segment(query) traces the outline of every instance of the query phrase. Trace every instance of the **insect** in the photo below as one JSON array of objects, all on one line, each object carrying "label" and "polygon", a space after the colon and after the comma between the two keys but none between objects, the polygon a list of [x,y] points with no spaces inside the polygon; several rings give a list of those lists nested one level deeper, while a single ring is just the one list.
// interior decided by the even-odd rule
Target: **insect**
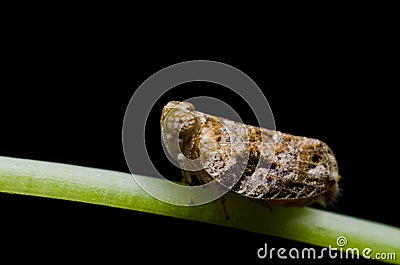
[{"label": "insect", "polygon": [[[289,134],[237,122],[196,111],[194,105],[188,102],[171,101],[163,108],[160,122],[163,142],[169,154],[180,161],[185,182],[192,185],[196,182],[202,184],[215,180],[228,187],[233,191],[261,202],[264,201],[286,206],[306,206],[316,202],[324,206],[333,202],[339,194],[339,181],[338,166],[334,155],[330,148],[323,141]],[[191,169],[189,163],[197,160],[203,167]]]}]

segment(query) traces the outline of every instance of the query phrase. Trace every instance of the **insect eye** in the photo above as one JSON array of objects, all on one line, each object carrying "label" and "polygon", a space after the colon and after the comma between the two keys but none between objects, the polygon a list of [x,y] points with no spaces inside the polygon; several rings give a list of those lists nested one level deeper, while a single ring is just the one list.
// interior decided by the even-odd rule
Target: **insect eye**
[{"label": "insect eye", "polygon": [[179,134],[184,135],[199,127],[199,122],[197,118],[192,114],[186,111],[179,109],[175,109],[170,111],[170,112],[166,118],[166,126],[172,133],[172,131],[179,132]]}]

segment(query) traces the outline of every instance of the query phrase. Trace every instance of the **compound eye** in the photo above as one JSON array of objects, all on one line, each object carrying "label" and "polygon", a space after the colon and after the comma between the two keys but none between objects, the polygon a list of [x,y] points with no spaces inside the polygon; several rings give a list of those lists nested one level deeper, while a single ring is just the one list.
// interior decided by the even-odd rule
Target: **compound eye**
[{"label": "compound eye", "polygon": [[[194,105],[188,102],[170,101],[162,110],[160,122],[161,126],[164,126],[164,124],[169,123],[175,122],[174,118],[172,117],[175,115],[179,115],[183,116],[186,113],[190,114],[191,112],[195,110],[195,109]],[[181,110],[181,113],[176,112]],[[169,119],[168,121],[166,120]]]},{"label": "compound eye", "polygon": [[170,132],[174,131],[179,133],[181,135],[185,135],[197,128],[198,128],[199,121],[198,120],[194,115],[189,112],[185,111],[181,109],[175,109],[171,110],[166,118],[165,123],[166,126]]}]

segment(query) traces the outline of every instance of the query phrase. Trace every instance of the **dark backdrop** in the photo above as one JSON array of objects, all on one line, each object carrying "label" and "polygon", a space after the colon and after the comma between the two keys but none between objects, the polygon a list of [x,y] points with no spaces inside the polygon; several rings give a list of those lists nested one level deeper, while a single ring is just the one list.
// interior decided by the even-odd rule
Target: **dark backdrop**
[{"label": "dark backdrop", "polygon": [[[122,149],[121,132],[125,109],[136,88],[153,73],[172,64],[188,60],[204,59],[220,61],[236,67],[251,77],[263,90],[273,111],[277,129],[281,131],[320,139],[326,142],[336,154],[342,179],[343,194],[330,211],[393,225],[400,226],[400,220],[394,209],[398,207],[398,148],[396,123],[398,104],[392,88],[399,86],[391,66],[391,49],[368,44],[365,40],[347,36],[329,41],[317,41],[306,36],[288,42],[279,40],[271,46],[237,46],[208,42],[204,46],[189,42],[154,43],[154,47],[142,44],[144,37],[131,38],[121,33],[99,31],[33,30],[27,26],[9,40],[3,64],[3,75],[0,96],[1,125],[0,130],[0,155],[73,164],[128,172]],[[0,194],[1,223],[4,229],[2,240],[7,246],[5,253],[15,249],[20,252],[13,258],[45,259],[47,253],[55,253],[60,258],[96,260],[127,258],[133,260],[138,257],[151,261],[157,259],[189,262],[199,260],[210,262],[222,260],[222,254],[227,255],[226,262],[233,262],[240,258],[255,262],[265,263],[256,259],[256,250],[266,242],[273,247],[308,246],[291,241],[189,221],[94,205],[17,195]],[[162,99],[182,99],[186,95],[210,95],[225,100],[233,100],[220,86],[204,83],[193,83],[180,88]],[[158,110],[154,110],[154,118],[148,125],[157,144],[159,140]],[[251,123],[254,119],[243,104],[236,108],[245,120]],[[176,172],[161,159],[159,167]]]}]

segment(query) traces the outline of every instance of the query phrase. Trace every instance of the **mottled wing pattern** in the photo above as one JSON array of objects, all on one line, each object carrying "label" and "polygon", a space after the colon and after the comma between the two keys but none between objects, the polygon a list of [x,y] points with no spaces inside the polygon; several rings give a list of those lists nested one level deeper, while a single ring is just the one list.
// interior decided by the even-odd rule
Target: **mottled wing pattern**
[{"label": "mottled wing pattern", "polygon": [[[183,172],[187,175],[196,176],[202,184],[215,179],[234,191],[251,198],[268,200],[278,204],[302,206],[316,202],[325,205],[335,199],[339,192],[338,185],[339,177],[336,160],[330,148],[322,141],[305,137],[297,136],[235,122],[227,119],[198,112],[191,107],[180,113],[179,120],[169,110],[164,108],[162,122],[162,126],[166,126],[165,117],[174,117],[169,123],[176,122],[169,127],[184,128],[188,120],[193,124],[191,133],[180,134],[180,148],[184,153],[186,157],[193,159],[200,157],[205,168],[199,171]],[[176,106],[179,102],[170,103],[169,108]],[[169,134],[164,130],[162,134]],[[164,139],[169,138],[164,135]]]}]

